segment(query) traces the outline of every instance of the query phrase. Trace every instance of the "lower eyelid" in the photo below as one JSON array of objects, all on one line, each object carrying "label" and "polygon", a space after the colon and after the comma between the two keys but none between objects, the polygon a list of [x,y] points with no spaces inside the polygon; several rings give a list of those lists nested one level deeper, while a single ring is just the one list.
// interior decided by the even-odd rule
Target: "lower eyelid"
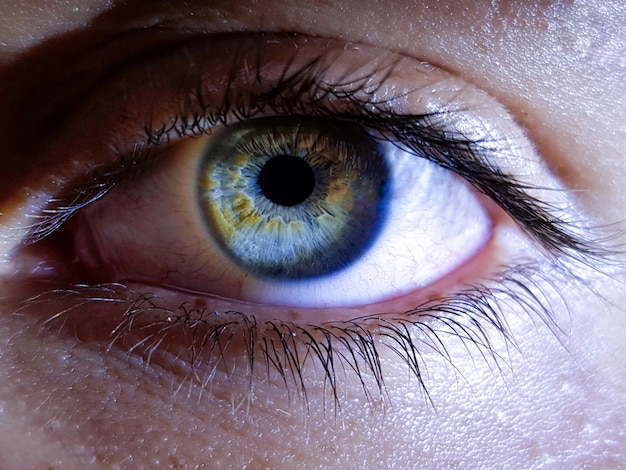
[{"label": "lower eyelid", "polygon": [[[512,267],[485,277],[483,285],[452,288],[406,313],[359,312],[359,318],[346,322],[331,322],[308,325],[258,318],[250,312],[208,311],[205,302],[185,293],[177,293],[148,286],[137,286],[137,290],[122,285],[82,286],[51,288],[50,283],[33,283],[20,287],[25,291],[44,291],[40,294],[18,303],[17,316],[26,318],[36,313],[44,328],[44,335],[78,342],[88,348],[105,344],[110,353],[126,355],[131,362],[145,361],[145,367],[160,368],[179,377],[182,382],[199,386],[198,394],[214,380],[265,381],[269,376],[284,381],[284,386],[303,392],[309,380],[329,380],[330,391],[343,386],[335,375],[340,372],[361,381],[367,397],[384,386],[379,362],[381,354],[388,348],[421,383],[421,368],[428,364],[429,356],[448,355],[452,342],[459,341],[463,348],[474,350],[486,360],[497,360],[491,341],[512,340],[504,313],[500,308],[515,310],[530,321],[553,322],[549,298],[559,300],[550,292],[556,271],[551,269],[547,280],[539,265]],[[486,287],[490,282],[496,287],[493,291]],[[549,288],[540,286],[548,280]],[[310,373],[317,368],[320,375]]]}]

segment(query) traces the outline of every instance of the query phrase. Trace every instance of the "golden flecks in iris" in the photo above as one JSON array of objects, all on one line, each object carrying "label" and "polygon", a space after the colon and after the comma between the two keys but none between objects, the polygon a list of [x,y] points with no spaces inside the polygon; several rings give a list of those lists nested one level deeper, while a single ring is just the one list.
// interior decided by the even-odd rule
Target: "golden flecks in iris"
[{"label": "golden flecks in iris", "polygon": [[338,217],[333,214],[323,213],[316,217],[317,226],[324,227],[331,238],[334,233],[335,237],[344,235],[343,230],[341,229],[345,228],[345,224],[342,218]]},{"label": "golden flecks in iris", "polygon": [[237,230],[244,230],[250,226],[250,228],[258,223],[261,219],[254,207],[254,204],[251,198],[240,192],[235,195],[232,202],[233,214],[232,219],[228,219],[232,225]]},{"label": "golden flecks in iris", "polygon": [[296,232],[304,232],[305,230],[305,226],[301,222],[293,221],[289,223],[289,228],[290,226],[291,231]]},{"label": "golden flecks in iris", "polygon": [[348,186],[344,184],[331,184],[327,196],[324,201],[331,206],[344,206],[346,202],[350,201],[354,199],[354,195],[352,189]]},{"label": "golden flecks in iris", "polygon": [[204,194],[210,194],[217,186],[216,182],[211,178],[210,177],[208,178],[204,178],[202,181],[202,189],[204,190]]},{"label": "golden flecks in iris", "polygon": [[225,170],[222,176],[231,180],[232,181],[236,181],[240,179],[241,177],[241,173],[240,169],[228,169],[230,170]]},{"label": "golden flecks in iris", "polygon": [[265,227],[261,227],[260,229],[264,232],[269,233],[275,233],[280,232],[281,229],[284,224],[281,218],[277,217],[274,217],[266,222]]},{"label": "golden flecks in iris", "polygon": [[235,216],[229,208],[225,207],[219,210],[215,210],[211,211],[212,216],[213,214],[212,221],[216,230],[221,234],[224,239],[231,239],[237,235],[236,230],[231,222],[235,217]]},{"label": "golden flecks in iris", "polygon": [[246,215],[244,222],[251,226],[253,226],[257,225],[262,222],[262,218],[258,213],[257,211],[251,211],[250,213]]},{"label": "golden flecks in iris", "polygon": [[245,167],[249,160],[250,160],[250,156],[242,153],[237,153],[232,157],[233,160],[233,164],[241,168]]}]

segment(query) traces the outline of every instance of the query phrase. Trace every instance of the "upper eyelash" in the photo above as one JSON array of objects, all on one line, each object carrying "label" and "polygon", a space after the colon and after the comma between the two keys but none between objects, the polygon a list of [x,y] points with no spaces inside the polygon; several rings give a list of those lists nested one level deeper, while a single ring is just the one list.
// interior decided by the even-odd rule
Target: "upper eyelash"
[{"label": "upper eyelash", "polygon": [[[51,199],[44,210],[30,216],[33,222],[23,244],[31,244],[51,234],[78,210],[102,197],[112,189],[119,180],[134,177],[159,156],[155,149],[169,145],[172,133],[180,138],[210,133],[213,127],[252,118],[269,111],[284,115],[311,115],[354,122],[377,133],[377,138],[387,140],[419,158],[426,158],[463,178],[502,208],[528,235],[553,256],[564,255],[591,264],[612,253],[608,250],[600,249],[595,240],[576,234],[571,223],[558,217],[556,208],[530,195],[529,191],[538,188],[521,183],[511,176],[505,174],[486,156],[498,152],[493,147],[497,142],[472,140],[450,129],[442,122],[449,111],[437,113],[413,115],[397,115],[388,103],[370,99],[392,74],[396,64],[395,59],[377,72],[382,76],[373,82],[370,74],[352,78],[347,83],[331,83],[320,80],[325,71],[321,55],[287,75],[292,61],[286,63],[282,77],[268,91],[252,92],[233,98],[227,90],[219,106],[204,103],[199,89],[192,93],[192,100],[198,103],[200,111],[190,115],[176,116],[168,123],[156,128],[144,126],[144,142],[138,142],[132,155],[119,154],[110,167],[98,169],[88,180],[75,186],[72,195]],[[328,96],[340,100],[341,110],[327,106]],[[263,89],[263,79],[257,73],[257,85]],[[233,69],[237,68],[237,61],[233,61]]]}]

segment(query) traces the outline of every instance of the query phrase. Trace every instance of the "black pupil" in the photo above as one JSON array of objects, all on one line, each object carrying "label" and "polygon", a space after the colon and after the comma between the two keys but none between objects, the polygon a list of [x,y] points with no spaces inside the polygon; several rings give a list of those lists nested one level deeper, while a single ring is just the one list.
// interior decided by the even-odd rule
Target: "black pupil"
[{"label": "black pupil", "polygon": [[260,172],[259,179],[261,189],[266,197],[276,204],[284,206],[294,206],[303,202],[311,195],[315,186],[315,175],[310,165],[301,158],[288,155],[281,155],[273,158],[268,161]]}]

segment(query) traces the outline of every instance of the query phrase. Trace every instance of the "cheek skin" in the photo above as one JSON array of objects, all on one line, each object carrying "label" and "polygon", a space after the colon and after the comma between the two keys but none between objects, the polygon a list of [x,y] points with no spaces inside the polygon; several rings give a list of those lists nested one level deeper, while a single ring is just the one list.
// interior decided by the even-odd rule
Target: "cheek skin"
[{"label": "cheek skin", "polygon": [[[186,370],[146,363],[120,349],[77,342],[73,337],[32,326],[32,316],[6,316],[1,323],[3,338],[9,338],[0,357],[0,399],[9,413],[3,421],[4,433],[34,431],[32,449],[26,454],[7,448],[10,439],[3,439],[2,455],[15,457],[3,460],[8,468],[47,463],[64,468],[99,463],[104,465],[124,461],[153,465],[168,463],[192,466],[207,461],[237,467],[248,465],[276,467],[303,461],[314,467],[381,461],[387,466],[397,468],[409,462],[419,462],[427,468],[443,460],[465,466],[528,468],[557,455],[571,468],[578,468],[589,459],[610,468],[624,443],[619,430],[626,413],[619,389],[624,390],[624,380],[616,375],[614,343],[626,333],[626,323],[610,313],[590,319],[576,308],[559,318],[565,328],[572,326],[564,345],[544,325],[532,323],[525,314],[507,313],[519,352],[493,339],[500,360],[484,361],[475,350],[469,353],[460,341],[445,343],[456,370],[438,354],[426,352],[427,368],[423,372],[433,403],[429,405],[414,378],[407,380],[406,367],[387,349],[381,348],[388,398],[383,399],[374,389],[369,405],[365,405],[361,383],[347,372],[338,390],[341,407],[337,414],[319,371],[306,370],[307,400],[287,390],[276,375],[268,384],[217,371],[209,384],[201,386],[186,378]],[[576,294],[564,288],[563,293],[573,298]],[[4,312],[16,309],[4,303]]]}]

